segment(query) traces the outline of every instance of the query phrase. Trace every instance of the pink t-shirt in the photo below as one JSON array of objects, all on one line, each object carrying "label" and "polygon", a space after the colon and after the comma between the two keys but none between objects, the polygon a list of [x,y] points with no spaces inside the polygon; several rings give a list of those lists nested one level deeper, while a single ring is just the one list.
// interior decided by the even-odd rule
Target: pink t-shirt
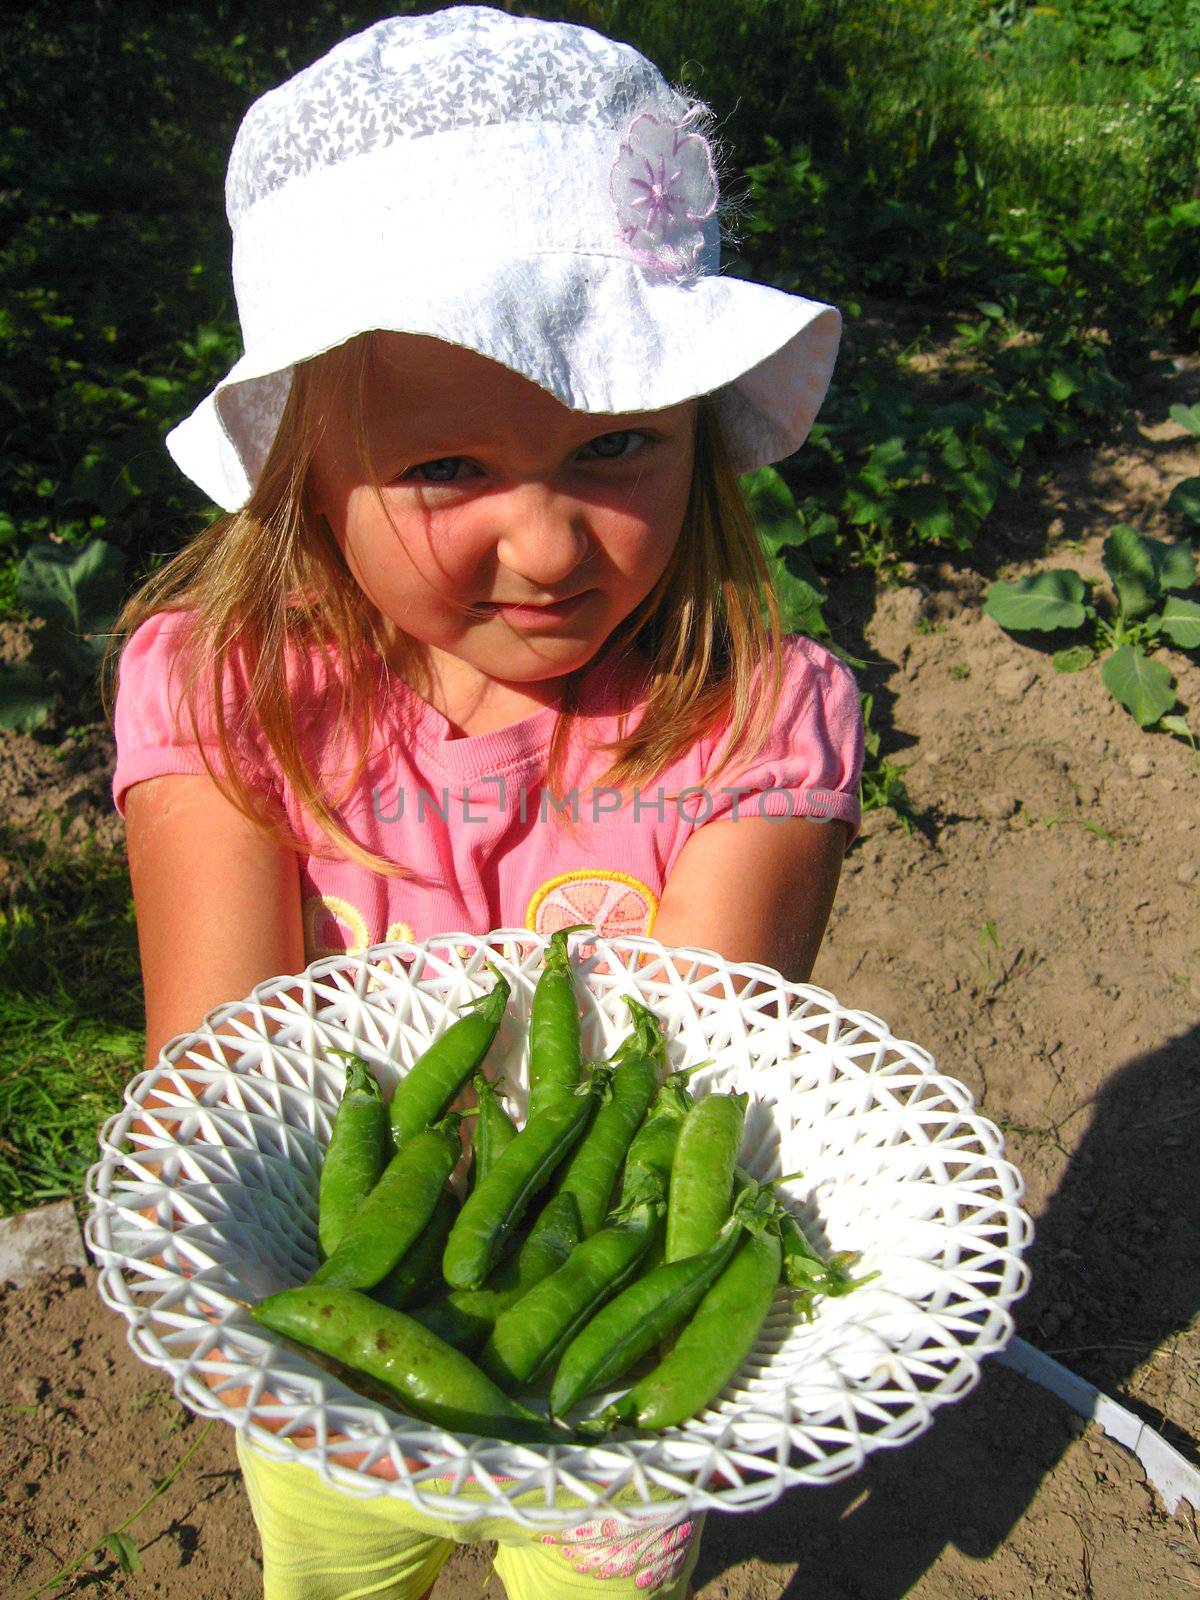
[{"label": "pink t-shirt", "polygon": [[[298,840],[307,959],[357,949],[388,939],[424,939],[444,933],[520,926],[544,933],[575,923],[590,923],[609,936],[652,933],[661,894],[681,850],[696,829],[712,821],[801,816],[858,827],[863,731],[857,690],[851,672],[824,648],[804,638],[789,638],[779,708],[765,746],[749,766],[706,780],[724,743],[719,729],[625,799],[596,783],[612,760],[599,746],[636,726],[646,690],[636,656],[598,667],[584,684],[580,728],[569,749],[570,784],[557,803],[574,827],[561,827],[544,781],[556,710],[547,707],[506,728],[457,738],[443,715],[397,680],[389,680],[361,778],[337,809],[344,826],[367,850],[410,869],[411,877],[388,877],[332,855],[260,739],[244,733],[243,772],[282,807]],[[170,612],[150,618],[132,637],[122,657],[114,722],[118,751],[113,798],[121,810],[128,788],[151,777],[206,770],[172,671],[187,616]],[[319,691],[322,671],[312,663],[293,675],[305,752],[324,775],[347,771],[341,721]]]}]

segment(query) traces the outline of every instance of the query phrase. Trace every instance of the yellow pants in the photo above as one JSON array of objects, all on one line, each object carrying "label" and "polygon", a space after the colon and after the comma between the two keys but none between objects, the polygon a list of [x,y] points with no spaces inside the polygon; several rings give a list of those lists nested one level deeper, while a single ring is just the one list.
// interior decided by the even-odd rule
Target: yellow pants
[{"label": "yellow pants", "polygon": [[703,1517],[630,1529],[614,1519],[597,1519],[560,1533],[540,1534],[501,1517],[484,1516],[463,1523],[435,1518],[392,1496],[364,1500],[338,1492],[302,1463],[275,1460],[237,1434],[237,1452],[264,1551],[264,1600],[417,1600],[433,1582],[456,1543],[497,1540],[495,1567],[510,1600],[614,1600],[643,1595],[659,1600],[683,1600],[698,1554]]}]

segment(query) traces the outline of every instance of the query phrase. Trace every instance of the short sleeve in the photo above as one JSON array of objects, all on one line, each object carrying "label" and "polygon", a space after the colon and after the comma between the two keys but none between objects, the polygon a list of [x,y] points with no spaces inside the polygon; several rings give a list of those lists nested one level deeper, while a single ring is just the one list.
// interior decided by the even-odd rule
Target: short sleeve
[{"label": "short sleeve", "polygon": [[861,823],[859,783],[863,761],[864,730],[858,686],[850,669],[827,649],[806,638],[785,638],[781,692],[773,723],[763,747],[749,765],[741,769],[727,768],[710,788],[703,788],[693,812],[696,824],[725,819],[806,817],[820,822],[842,821],[853,840]]},{"label": "short sleeve", "polygon": [[[123,815],[126,792],[138,782],[170,774],[204,774],[206,753],[213,769],[220,772],[222,763],[213,723],[211,701],[198,700],[195,728],[185,697],[185,663],[191,620],[188,612],[160,612],[143,623],[128,640],[120,659],[114,717],[117,756],[113,782],[114,804]],[[272,788],[261,761],[256,758],[238,714],[241,686],[235,679],[227,693],[227,716],[246,747],[238,753],[238,771],[252,787],[264,791]]]}]

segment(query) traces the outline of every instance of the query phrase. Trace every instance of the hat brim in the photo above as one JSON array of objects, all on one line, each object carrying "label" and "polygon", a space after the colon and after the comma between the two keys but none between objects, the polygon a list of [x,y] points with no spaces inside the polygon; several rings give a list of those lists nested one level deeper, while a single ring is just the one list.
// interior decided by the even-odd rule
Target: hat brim
[{"label": "hat brim", "polygon": [[805,440],[830,383],[842,324],[835,307],[739,279],[706,275],[685,283],[658,280],[632,261],[561,253],[517,259],[489,268],[474,262],[448,265],[431,285],[428,273],[407,275],[401,262],[386,280],[358,286],[354,303],[316,304],[302,331],[285,326],[255,342],[189,416],[167,436],[168,449],[181,470],[224,510],[235,511],[248,500],[274,439],[295,365],[372,329],[425,335],[473,350],[528,378],[574,411],[611,415],[658,410],[703,395],[716,394],[722,431],[736,470],[744,471],[789,457]]}]

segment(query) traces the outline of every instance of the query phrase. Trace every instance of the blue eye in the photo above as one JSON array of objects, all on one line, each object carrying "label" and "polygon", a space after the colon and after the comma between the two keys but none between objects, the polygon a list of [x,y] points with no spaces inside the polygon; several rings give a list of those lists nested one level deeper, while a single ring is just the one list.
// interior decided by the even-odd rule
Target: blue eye
[{"label": "blue eye", "polygon": [[423,482],[441,484],[455,481],[461,474],[462,469],[468,465],[466,459],[461,457],[446,457],[420,463],[410,469],[403,475],[407,478],[416,478]]},{"label": "blue eye", "polygon": [[629,455],[646,442],[647,437],[643,432],[635,430],[623,430],[598,436],[583,447],[583,454],[589,454],[595,459],[614,460]]}]

